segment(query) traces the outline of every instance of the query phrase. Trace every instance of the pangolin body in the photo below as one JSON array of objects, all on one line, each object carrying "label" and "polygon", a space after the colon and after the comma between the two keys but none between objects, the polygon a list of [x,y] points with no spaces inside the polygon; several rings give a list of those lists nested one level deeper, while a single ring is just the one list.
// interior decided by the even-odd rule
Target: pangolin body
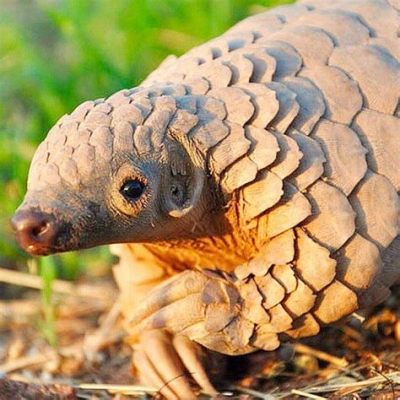
[{"label": "pangolin body", "polygon": [[[118,251],[144,249],[153,263],[186,263],[186,267],[213,267],[226,270],[242,298],[241,320],[229,308],[208,307],[206,329],[184,331],[194,340],[225,353],[238,354],[258,348],[274,350],[282,340],[317,334],[322,325],[335,322],[358,310],[378,303],[388,296],[390,286],[400,278],[400,102],[400,3],[396,0],[307,0],[247,18],[221,36],[193,49],[179,58],[170,56],[137,88],[121,91],[104,100],[86,102],[61,119],[37,152],[29,179],[29,186],[50,186],[62,181],[75,188],[90,185],[97,175],[97,163],[112,165],[116,153],[123,151],[140,156],[165,150],[164,142],[169,134],[177,135],[195,147],[200,161],[197,168],[204,169],[218,194],[216,204],[228,220],[233,232],[219,239],[217,234],[204,238],[180,238],[180,247],[194,257],[173,256],[154,245],[124,245]],[[210,331],[232,339],[229,343],[209,343]],[[120,258],[130,268],[139,260],[131,254]],[[170,167],[185,176],[185,166],[178,163]],[[130,291],[126,273],[120,281],[123,290]],[[212,298],[219,289],[211,285],[208,289]],[[162,245],[177,251],[166,238]],[[233,294],[227,302],[238,300]]]}]

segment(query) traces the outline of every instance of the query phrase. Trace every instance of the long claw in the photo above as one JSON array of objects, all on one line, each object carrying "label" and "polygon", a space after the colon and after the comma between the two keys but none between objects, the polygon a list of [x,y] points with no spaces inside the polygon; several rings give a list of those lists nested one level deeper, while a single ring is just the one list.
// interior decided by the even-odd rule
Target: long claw
[{"label": "long claw", "polygon": [[134,326],[159,310],[192,294],[201,292],[209,278],[197,271],[186,271],[168,280],[150,293],[148,298],[137,307],[133,317],[129,322],[131,326]]},{"label": "long claw", "polygon": [[213,386],[210,381],[205,370],[198,351],[198,345],[197,345],[186,337],[182,335],[176,335],[173,339],[173,343],[174,347],[180,358],[186,368],[203,391],[208,394],[214,396],[218,394],[217,390]]},{"label": "long claw", "polygon": [[173,347],[169,335],[161,331],[153,331],[148,333],[147,333],[143,341],[143,348],[148,359],[153,361],[153,365],[158,376],[161,377],[165,387],[167,387],[177,395],[178,399],[188,399],[186,400],[197,399],[195,394],[190,386],[186,371]]},{"label": "long claw", "polygon": [[134,353],[133,359],[134,363],[137,368],[139,372],[140,379],[145,385],[159,389],[159,393],[160,393],[169,400],[179,400],[175,393],[168,387],[158,373],[146,354],[143,349],[137,349]]},{"label": "long claw", "polygon": [[196,293],[187,296],[168,305],[160,309],[145,319],[136,324],[129,323],[129,334],[131,340],[135,340],[140,334],[146,330],[160,329],[164,328],[175,333],[179,332],[192,325],[204,320],[205,314],[204,304],[202,302],[201,297],[201,293]]}]

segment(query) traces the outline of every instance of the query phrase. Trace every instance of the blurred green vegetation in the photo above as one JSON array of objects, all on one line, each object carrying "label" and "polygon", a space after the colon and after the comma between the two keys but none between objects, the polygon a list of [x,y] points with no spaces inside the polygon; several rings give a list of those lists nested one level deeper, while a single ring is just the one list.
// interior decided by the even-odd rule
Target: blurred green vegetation
[{"label": "blurred green vegetation", "polygon": [[[181,54],[190,48],[220,34],[237,21],[250,14],[275,5],[292,2],[289,0],[72,0],[0,0],[0,264],[12,267],[26,265],[26,255],[18,249],[11,232],[8,221],[23,197],[29,162],[37,145],[60,116],[70,111],[83,100],[107,96],[120,89],[135,86],[169,54]],[[107,249],[98,249],[84,252],[65,254],[55,259],[59,276],[72,280],[89,266],[91,271],[102,270],[109,261]]]}]

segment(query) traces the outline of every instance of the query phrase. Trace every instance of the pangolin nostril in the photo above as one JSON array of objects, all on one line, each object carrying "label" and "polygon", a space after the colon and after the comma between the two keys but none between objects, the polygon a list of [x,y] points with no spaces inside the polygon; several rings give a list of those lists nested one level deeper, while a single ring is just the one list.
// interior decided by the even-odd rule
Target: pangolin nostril
[{"label": "pangolin nostril", "polygon": [[48,231],[50,226],[48,222],[43,222],[38,226],[36,226],[32,227],[31,234],[31,236],[35,239],[40,239],[41,236],[45,235],[47,231]]}]

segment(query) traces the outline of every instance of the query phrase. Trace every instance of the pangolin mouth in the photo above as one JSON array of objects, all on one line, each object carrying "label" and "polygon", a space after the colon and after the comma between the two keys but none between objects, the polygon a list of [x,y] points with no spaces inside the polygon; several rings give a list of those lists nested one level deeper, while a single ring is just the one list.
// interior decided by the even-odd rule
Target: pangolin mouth
[{"label": "pangolin mouth", "polygon": [[25,248],[19,240],[18,241],[20,245],[25,251],[31,255],[36,256],[45,256],[56,253],[58,251],[57,250],[49,248],[49,247],[38,246],[34,245],[30,245],[26,247]]}]

